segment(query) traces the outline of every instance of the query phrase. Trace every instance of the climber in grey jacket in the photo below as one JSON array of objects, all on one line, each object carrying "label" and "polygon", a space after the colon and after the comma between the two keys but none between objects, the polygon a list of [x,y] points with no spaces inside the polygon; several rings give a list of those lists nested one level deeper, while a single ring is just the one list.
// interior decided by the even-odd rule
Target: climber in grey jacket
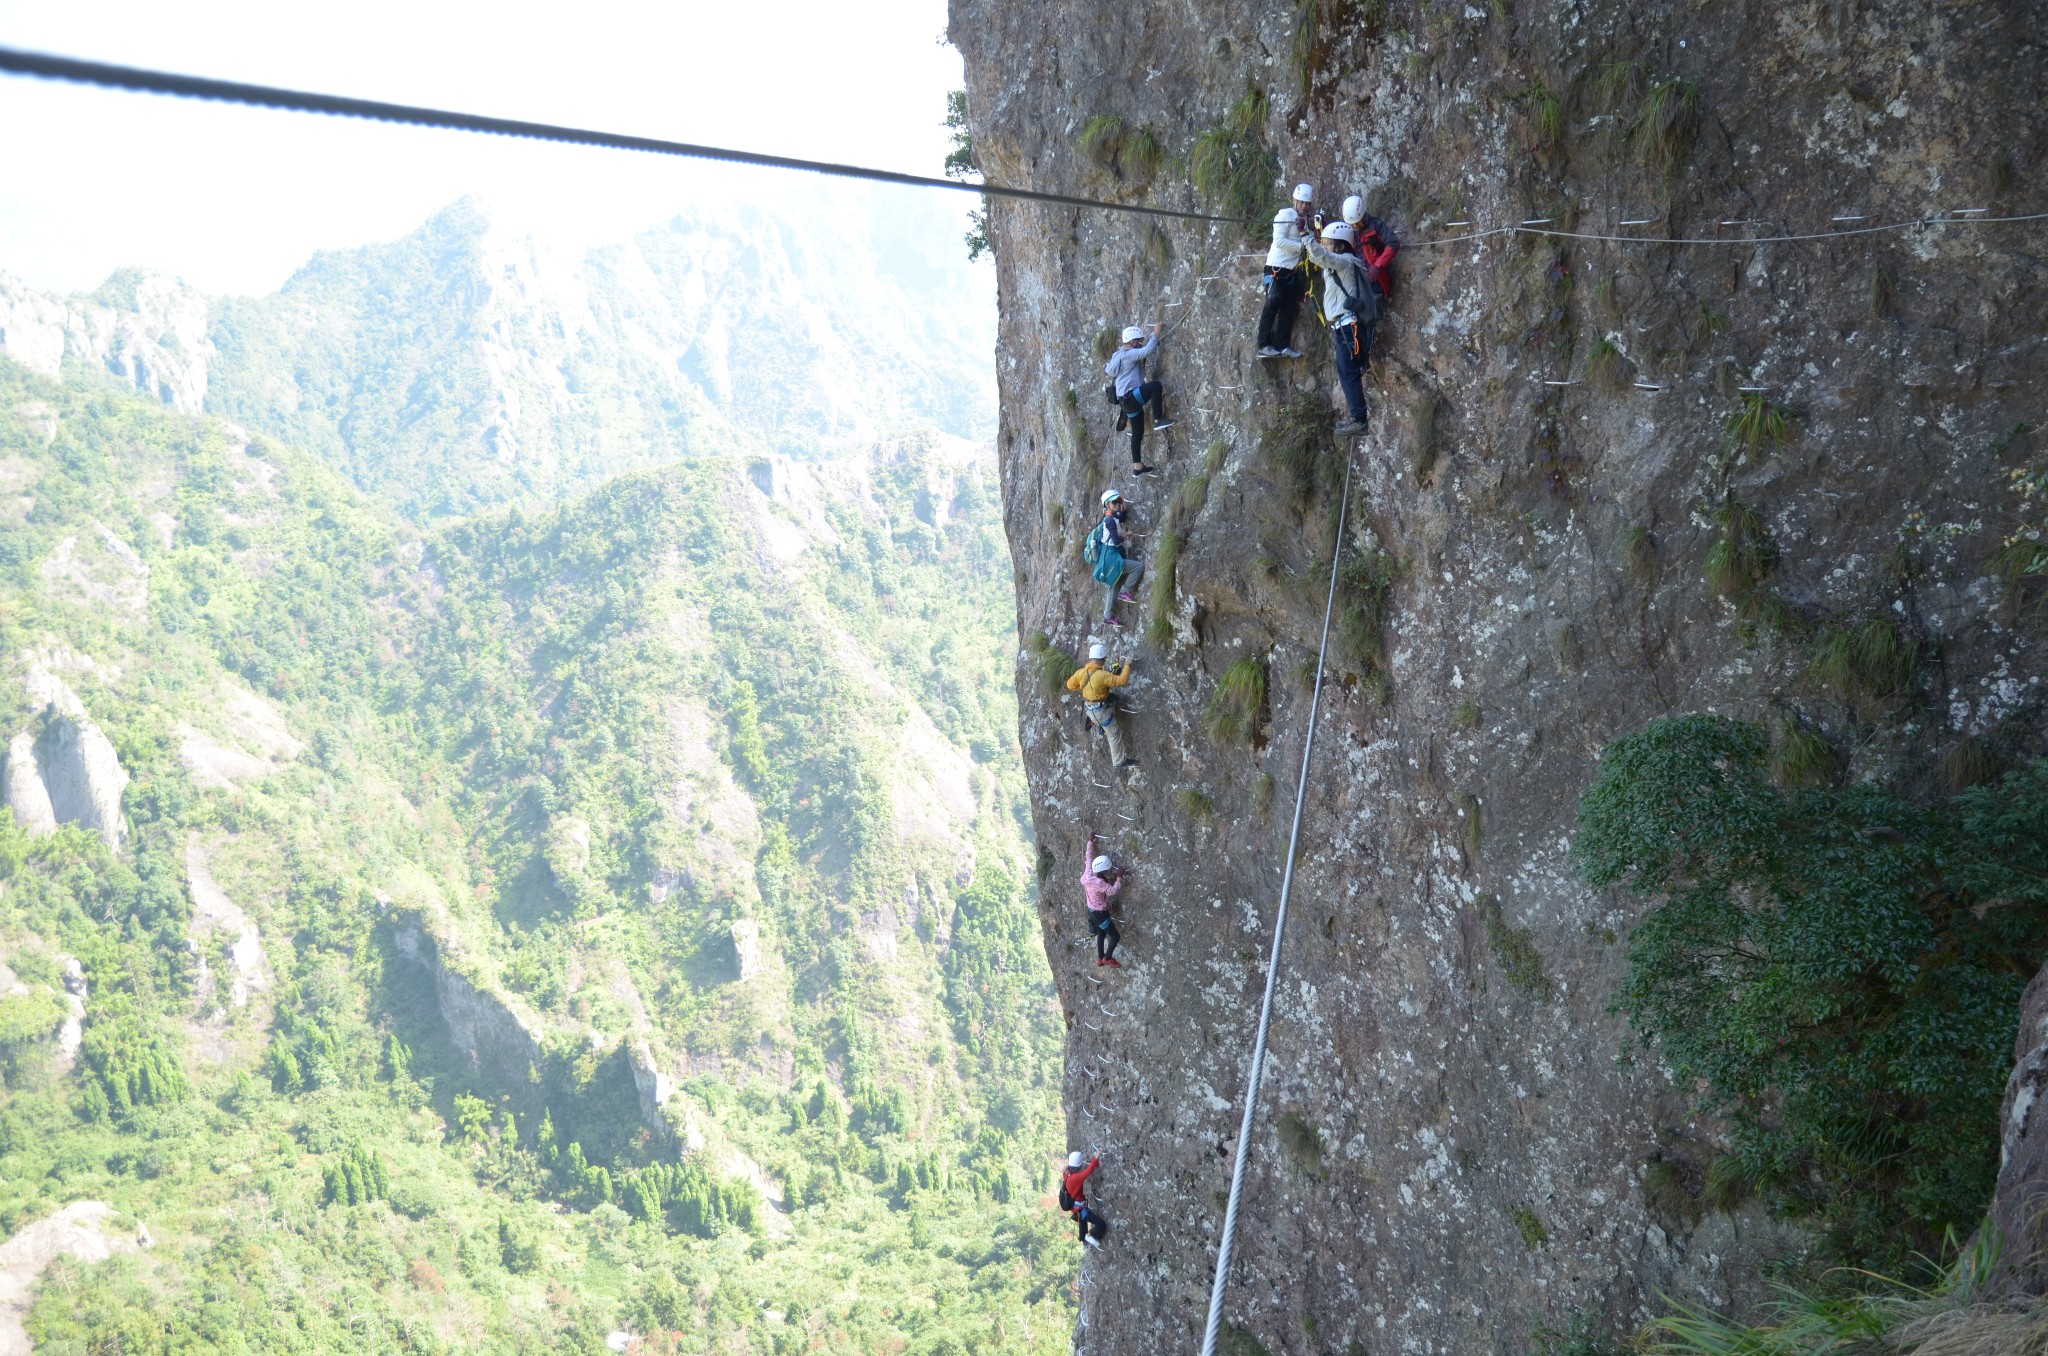
[{"label": "climber in grey jacket", "polygon": [[1133,477],[1149,474],[1153,471],[1143,460],[1142,449],[1146,426],[1146,406],[1150,405],[1153,429],[1162,430],[1173,426],[1163,412],[1163,385],[1159,380],[1146,380],[1144,362],[1158,349],[1162,327],[1154,324],[1148,341],[1142,326],[1127,326],[1122,332],[1122,346],[1113,352],[1104,369],[1113,382],[1112,394],[1119,408],[1118,429],[1129,428]]},{"label": "climber in grey jacket", "polygon": [[1311,240],[1306,245],[1308,256],[1326,272],[1327,284],[1323,290],[1323,314],[1332,334],[1340,385],[1348,406],[1348,419],[1334,430],[1341,435],[1363,434],[1367,427],[1367,409],[1361,377],[1369,364],[1374,331],[1379,315],[1379,295],[1364,261],[1354,252],[1355,232],[1350,224],[1339,220],[1322,228],[1321,241]]}]

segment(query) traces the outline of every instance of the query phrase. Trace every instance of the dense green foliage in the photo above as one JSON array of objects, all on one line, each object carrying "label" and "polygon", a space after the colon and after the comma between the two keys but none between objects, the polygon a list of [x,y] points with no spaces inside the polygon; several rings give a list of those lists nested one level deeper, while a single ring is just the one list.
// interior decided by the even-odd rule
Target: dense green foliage
[{"label": "dense green foliage", "polygon": [[[0,1231],[91,1198],[150,1228],[154,1246],[95,1265],[53,1264],[28,1321],[40,1349],[59,1352],[598,1351],[618,1327],[647,1336],[651,1351],[1053,1351],[1071,1326],[1072,1241],[1039,1201],[1058,1142],[1057,1025],[1023,876],[1022,783],[1011,732],[1009,573],[982,470],[927,444],[902,444],[795,505],[757,490],[766,468],[711,461],[634,474],[556,512],[471,521],[422,539],[307,456],[117,393],[85,373],[60,386],[0,362],[0,469],[23,495],[0,508],[0,729],[38,731],[49,717],[20,681],[31,661],[75,689],[130,773],[123,851],[70,828],[32,841],[0,810],[0,953],[31,994],[0,1010]],[[538,1053],[519,1071],[454,1039],[414,933],[476,997],[473,1024],[526,1022]],[[198,908],[201,869],[260,929],[267,983],[229,1002],[233,934]],[[78,958],[89,992],[77,1067],[54,1072],[62,956]],[[664,1115],[650,1116],[634,1083],[634,1049],[677,1078]],[[794,564],[764,553],[763,538],[800,521],[809,543]],[[140,575],[107,539],[146,565],[146,594],[130,606],[115,586]],[[267,718],[297,742],[260,758]],[[206,761],[216,744],[257,765]]]},{"label": "dense green foliage", "polygon": [[1669,718],[1611,744],[1583,802],[1575,854],[1593,887],[1622,886],[1655,903],[1630,934],[1629,972],[1616,1001],[1683,1083],[1703,1079],[1708,1103],[1731,1117],[1735,1164],[1716,1173],[1759,1189],[1778,1210],[1814,1219],[1840,1256],[1862,1263],[1892,1263],[1909,1247],[1929,1251],[1949,1228],[1967,1231],[1982,1214],[1997,1166],[1996,1116],[2010,1063],[2019,994],[2048,951],[2048,766],[2037,765],[1933,807],[1915,803],[1878,786],[1778,788],[1769,780],[1770,740],[1758,727],[1712,715]]},{"label": "dense green foliage", "polygon": [[1838,1276],[1813,1286],[1780,1285],[1774,1298],[1742,1321],[1684,1304],[1646,1326],[1634,1348],[1652,1356],[1826,1356],[1830,1353],[1867,1352],[1896,1356],[2009,1356],[2040,1351],[2048,1340],[2048,1310],[2036,1305],[2029,1311],[1985,1282],[1993,1279],[2001,1241],[1989,1230],[1978,1233],[1944,1265],[1921,1267],[1933,1273],[1924,1285],[1870,1275]]}]

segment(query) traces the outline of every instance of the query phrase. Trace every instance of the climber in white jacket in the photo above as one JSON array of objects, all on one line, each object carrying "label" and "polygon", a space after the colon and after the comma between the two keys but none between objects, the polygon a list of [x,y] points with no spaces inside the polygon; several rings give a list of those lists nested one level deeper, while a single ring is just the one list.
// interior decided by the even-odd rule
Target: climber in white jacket
[{"label": "climber in white jacket", "polygon": [[1291,344],[1291,335],[1307,283],[1301,259],[1313,228],[1313,186],[1303,182],[1295,187],[1292,206],[1281,209],[1273,219],[1272,238],[1264,269],[1265,297],[1257,333],[1257,356],[1262,359],[1302,356]]}]

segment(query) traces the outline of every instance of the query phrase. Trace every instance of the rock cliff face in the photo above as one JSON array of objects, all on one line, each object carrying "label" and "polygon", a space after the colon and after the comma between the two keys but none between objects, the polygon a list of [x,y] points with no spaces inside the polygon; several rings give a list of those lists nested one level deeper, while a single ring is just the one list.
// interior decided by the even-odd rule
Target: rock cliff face
[{"label": "rock cliff face", "polygon": [[212,355],[206,299],[173,279],[125,269],[89,297],[54,298],[33,291],[0,274],[0,353],[46,376],[56,378],[67,360],[105,368],[151,396],[185,413],[198,413],[205,401],[208,358]]},{"label": "rock cliff face", "polygon": [[39,737],[22,730],[11,738],[5,757],[4,777],[0,779],[0,805],[5,805],[30,834],[39,836],[54,830],[58,824],[75,824],[99,834],[110,847],[119,850],[126,839],[127,829],[120,802],[129,779],[107,734],[80,712],[51,716]]},{"label": "rock cliff face", "polygon": [[[1801,3],[1759,8],[1629,4],[1133,3],[1109,12],[1060,0],[952,0],[976,152],[992,180],[1195,208],[1184,165],[1223,191],[1236,165],[1263,214],[1304,178],[1329,206],[1354,191],[1408,240],[1359,442],[1335,690],[1326,697],[1228,1319],[1268,1353],[1513,1351],[1576,1308],[1618,1325],[1645,1317],[1656,1293],[1739,1306],[1758,1292],[1757,1266],[1802,1241],[1758,1218],[1653,1208],[1642,1185],[1653,1154],[1693,1172],[1715,1136],[1652,1060],[1623,1064],[1624,1027],[1608,1012],[1635,906],[1578,885],[1567,844],[1602,744],[1661,715],[1701,709],[1801,724],[1833,741],[1849,772],[1930,790],[1959,749],[2038,746],[2040,658],[2028,584],[1995,579],[1992,560],[2027,514],[2006,480],[2039,413],[2045,292],[2038,225],[1941,226],[1777,244],[1618,244],[1511,233],[1433,247],[1426,241],[1539,219],[1588,234],[1672,239],[1822,233],[1961,209],[2039,210],[2043,111],[2037,27],[2025,6]],[[1085,1266],[1077,1344],[1093,1356],[1184,1348],[1200,1332],[1301,748],[1341,457],[1326,440],[1330,341],[1304,316],[1299,364],[1252,358],[1259,244],[1242,232],[997,203],[1004,498],[1020,593],[1022,728],[1041,848],[1043,923],[1069,1025],[1065,1092],[1074,1144],[1103,1152],[1098,1198],[1118,1232]],[[1137,657],[1128,721],[1141,770],[1119,785],[1073,711],[1046,695],[1036,634],[1071,654],[1097,629],[1101,594],[1079,565],[1080,529],[1105,485],[1134,486],[1102,401],[1098,334],[1154,319],[1173,324],[1158,367],[1180,427],[1157,439],[1164,474],[1135,486],[1156,580],[1111,643]],[[1811,638],[1878,619],[1913,646],[1915,701],[1877,705],[1822,677]],[[1075,884],[1090,827],[1131,867],[1124,972],[1087,964]],[[1247,739],[1219,738],[1209,718],[1225,671],[1250,659],[1267,675]],[[1757,579],[1709,569],[1717,542],[1759,543]]]}]

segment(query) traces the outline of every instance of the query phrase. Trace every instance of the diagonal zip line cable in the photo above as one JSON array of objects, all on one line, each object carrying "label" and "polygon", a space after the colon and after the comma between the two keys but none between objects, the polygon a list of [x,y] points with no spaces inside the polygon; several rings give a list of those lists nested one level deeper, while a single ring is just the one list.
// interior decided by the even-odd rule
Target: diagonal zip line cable
[{"label": "diagonal zip line cable", "polygon": [[792,170],[902,185],[973,193],[1062,206],[1088,208],[1207,223],[1244,224],[1247,219],[1102,200],[988,183],[979,183],[654,138],[169,73],[0,47],[0,72],[10,74],[138,92],[434,128]]},{"label": "diagonal zip line cable", "polygon": [[[996,184],[972,182],[735,149],[185,75],[0,47],[0,73],[129,91],[441,129],[792,170],[915,187],[932,188],[1033,202],[1211,224],[1259,225],[1263,220],[1148,206]],[[1928,216],[1870,226],[1775,236],[1711,237],[1622,236],[1548,229],[1524,222],[1451,236],[1400,242],[1403,248],[1433,248],[1505,235],[1533,235],[1621,244],[1709,246],[1737,246],[1853,238],[1939,224],[1980,226],[2048,221],[2048,213],[2000,216]]]},{"label": "diagonal zip line cable", "polygon": [[1262,1000],[1248,1074],[1241,1124],[1235,1154],[1200,1356],[1215,1356],[1222,1323],[1222,1311],[1228,1283],[1244,1177],[1259,1098],[1300,833],[1325,670],[1325,663],[1343,548],[1355,454],[1347,450],[1346,468],[1311,704],[1305,736],[1301,768]]}]

